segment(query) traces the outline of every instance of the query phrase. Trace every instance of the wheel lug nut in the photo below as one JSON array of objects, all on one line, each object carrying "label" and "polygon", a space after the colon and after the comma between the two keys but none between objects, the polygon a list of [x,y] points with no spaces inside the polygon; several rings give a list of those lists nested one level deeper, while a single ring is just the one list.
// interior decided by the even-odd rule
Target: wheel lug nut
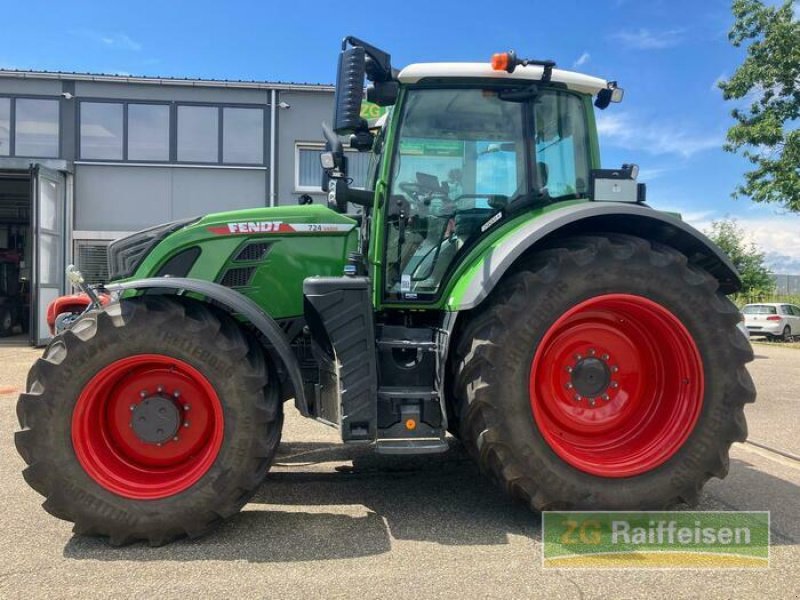
[{"label": "wheel lug nut", "polygon": [[616,389],[617,388],[619,387],[619,384],[615,381],[611,383],[611,387]]},{"label": "wheel lug nut", "polygon": [[588,400],[590,401],[589,402],[590,406],[595,406],[595,400],[596,399],[592,398]]},{"label": "wheel lug nut", "polygon": [[603,394],[602,398],[603,400],[608,401],[609,399],[609,395],[607,394]]},{"label": "wheel lug nut", "polygon": [[142,392],[141,390],[139,394],[141,398],[145,398],[147,394],[147,392],[143,390]]},{"label": "wheel lug nut", "polygon": [[601,357],[602,360],[607,361],[608,361],[610,357],[609,356],[608,354],[603,354]]},{"label": "wheel lug nut", "polygon": [[572,373],[573,369],[573,367],[572,366],[568,366],[567,365],[566,370],[568,373]]},{"label": "wheel lug nut", "polygon": [[575,394],[574,399],[576,400],[574,401],[580,402],[581,398],[580,394]]},{"label": "wheel lug nut", "polygon": [[133,411],[135,410],[135,405],[131,404],[130,406],[130,410]]},{"label": "wheel lug nut", "polygon": [[593,349],[589,349],[588,353],[589,353],[590,356],[594,356],[596,353],[597,352]]},{"label": "wheel lug nut", "polygon": [[189,422],[187,421],[183,423],[183,427],[188,428],[189,426]]},{"label": "wheel lug nut", "polygon": [[186,411],[190,410],[190,406],[187,404],[185,405],[183,405],[184,412],[185,411]]},{"label": "wheel lug nut", "polygon": [[582,355],[578,354],[576,354],[574,358],[575,358],[576,361],[580,361],[582,359]]},{"label": "wheel lug nut", "polygon": [[159,385],[157,388],[157,390],[159,393],[163,392],[164,389],[163,386]]},{"label": "wheel lug nut", "polygon": [[179,390],[176,390],[173,394],[174,397],[176,398],[180,397],[181,394]]},{"label": "wheel lug nut", "polygon": [[617,366],[612,366],[611,369],[611,371],[615,373],[619,371],[619,367]]},{"label": "wheel lug nut", "polygon": [[178,435],[177,437],[176,435],[173,439],[173,441],[176,441],[176,443],[179,439]]},{"label": "wheel lug nut", "polygon": [[565,387],[568,389],[572,389],[573,388],[573,384],[571,382],[567,382]]}]

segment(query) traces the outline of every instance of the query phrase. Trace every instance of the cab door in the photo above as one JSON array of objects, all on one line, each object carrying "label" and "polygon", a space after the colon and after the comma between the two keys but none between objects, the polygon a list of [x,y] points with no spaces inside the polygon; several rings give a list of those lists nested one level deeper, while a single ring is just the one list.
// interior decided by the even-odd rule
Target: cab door
[{"label": "cab door", "polygon": [[49,303],[65,292],[65,241],[64,237],[65,205],[65,178],[61,172],[34,163],[31,168],[31,194],[33,209],[32,217],[33,233],[33,279],[31,287],[31,341],[38,346],[45,345],[51,337],[46,320],[46,310]]}]

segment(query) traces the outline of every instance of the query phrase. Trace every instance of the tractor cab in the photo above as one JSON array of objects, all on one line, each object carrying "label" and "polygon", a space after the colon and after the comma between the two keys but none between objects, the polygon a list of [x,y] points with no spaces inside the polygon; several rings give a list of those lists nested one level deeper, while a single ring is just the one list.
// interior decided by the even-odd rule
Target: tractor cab
[{"label": "tractor cab", "polygon": [[[361,205],[372,217],[370,230],[365,232],[363,254],[369,258],[364,270],[374,274],[376,300],[381,303],[431,303],[439,298],[457,264],[491,232],[527,210],[563,202],[591,199],[593,179],[598,176],[599,154],[592,104],[602,109],[622,99],[622,90],[613,82],[557,69],[552,61],[520,59],[512,52],[497,54],[487,63],[434,63],[409,65],[399,72],[391,66],[389,54],[351,36],[344,41],[338,71],[333,130],[324,125],[329,150],[321,158],[331,206],[343,210],[350,204]],[[368,190],[355,190],[348,187],[347,166],[339,136],[346,136],[351,147],[372,154]],[[366,94],[368,101],[393,108],[376,132],[359,114],[365,79],[370,81]],[[636,184],[623,200],[640,202],[644,199]]]}]

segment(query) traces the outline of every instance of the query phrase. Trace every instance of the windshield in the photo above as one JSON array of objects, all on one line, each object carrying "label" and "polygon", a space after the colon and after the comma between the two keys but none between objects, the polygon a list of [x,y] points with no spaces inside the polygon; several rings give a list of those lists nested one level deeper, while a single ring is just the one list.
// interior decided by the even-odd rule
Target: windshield
[{"label": "windshield", "polygon": [[742,311],[743,314],[777,314],[776,307],[772,306],[764,305],[748,305],[743,308]]},{"label": "windshield", "polygon": [[390,193],[391,204],[404,210],[390,208],[387,220],[386,251],[386,292],[391,298],[412,300],[436,294],[447,270],[465,246],[479,237],[489,221],[506,207],[586,194],[590,164],[589,147],[582,99],[578,95],[554,90],[544,90],[528,103],[502,100],[497,89],[412,89],[406,95],[392,171]]}]

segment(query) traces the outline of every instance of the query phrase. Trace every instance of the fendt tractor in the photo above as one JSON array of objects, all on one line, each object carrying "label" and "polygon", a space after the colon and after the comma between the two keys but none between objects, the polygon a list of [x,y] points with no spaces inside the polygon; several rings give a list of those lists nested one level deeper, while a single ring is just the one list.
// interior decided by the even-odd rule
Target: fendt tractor
[{"label": "fendt tractor", "polygon": [[[68,276],[81,293],[59,299],[49,309],[57,333],[32,368],[18,407],[16,446],[27,464],[23,477],[46,499],[43,506],[51,515],[74,522],[75,533],[107,536],[114,545],[143,539],[156,546],[181,536],[197,537],[238,512],[263,482],[280,441],[285,402],[291,400],[301,414],[338,429],[343,443],[368,445],[381,454],[408,455],[445,452],[456,437],[490,478],[533,509],[659,509],[695,501],[706,480],[727,475],[730,445],[747,437],[743,407],[756,396],[746,365],[753,353],[737,326],[740,314],[726,295],[740,289],[739,274],[721,250],[675,215],[649,207],[636,164],[602,170],[594,112],[623,99],[616,82],[558,69],[553,61],[525,59],[507,51],[484,63],[425,63],[394,69],[389,54],[354,37],[346,37],[339,58],[332,126],[322,125],[327,145],[319,160],[327,203],[224,212],[166,224],[117,240],[109,246],[110,282],[89,287],[75,269]],[[357,189],[349,175],[345,144],[371,157],[366,187]],[[376,124],[359,115],[365,98],[388,110]]]}]

